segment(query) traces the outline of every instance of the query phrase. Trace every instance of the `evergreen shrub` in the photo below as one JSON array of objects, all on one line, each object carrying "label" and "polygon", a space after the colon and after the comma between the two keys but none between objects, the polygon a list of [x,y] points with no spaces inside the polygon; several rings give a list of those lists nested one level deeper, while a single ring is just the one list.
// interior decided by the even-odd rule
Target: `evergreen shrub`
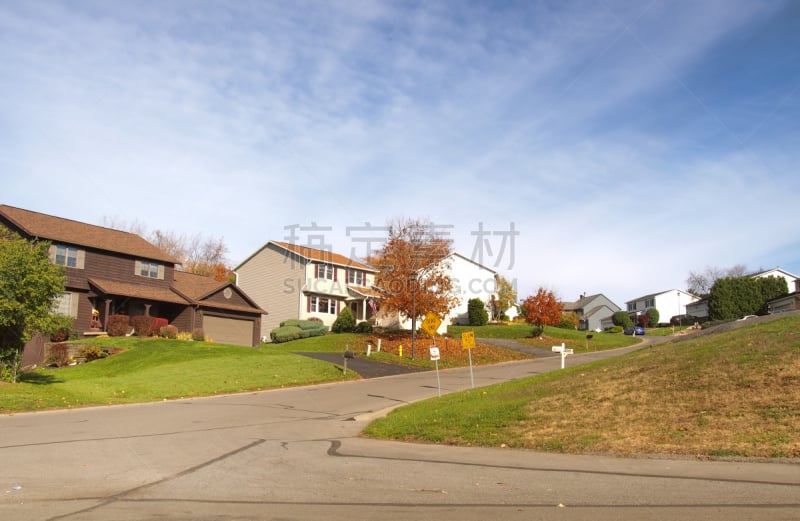
[{"label": "evergreen shrub", "polygon": [[370,323],[366,321],[362,321],[357,324],[355,328],[354,332],[360,334],[369,334],[373,332],[373,327]]},{"label": "evergreen shrub", "polygon": [[354,332],[356,325],[355,317],[349,307],[344,307],[340,312],[332,327],[332,332],[338,333]]}]

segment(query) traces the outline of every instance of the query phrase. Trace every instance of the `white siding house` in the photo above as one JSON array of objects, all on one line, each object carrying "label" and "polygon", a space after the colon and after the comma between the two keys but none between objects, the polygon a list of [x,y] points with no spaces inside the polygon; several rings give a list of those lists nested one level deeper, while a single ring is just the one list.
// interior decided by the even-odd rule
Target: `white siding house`
[{"label": "white siding house", "polygon": [[627,312],[633,317],[642,314],[649,308],[654,308],[659,311],[659,323],[668,323],[673,316],[686,314],[686,306],[699,300],[697,296],[681,290],[675,289],[640,297],[626,302]]},{"label": "white siding house", "polygon": [[[458,253],[452,253],[441,261],[441,265],[450,277],[453,283],[453,294],[458,299],[458,303],[443,321],[437,331],[440,334],[446,333],[448,325],[455,324],[468,324],[468,300],[476,298],[482,299],[489,314],[489,319],[493,320],[491,301],[496,298],[496,272]],[[380,325],[391,328],[411,329],[412,323],[411,319],[405,320],[397,316],[391,317],[382,317]],[[417,320],[417,327],[420,327],[421,320]]]},{"label": "white siding house", "polygon": [[340,254],[278,241],[270,241],[235,268],[238,286],[244,289],[262,307],[270,303],[270,314],[262,316],[261,327],[261,337],[268,339],[271,330],[287,319],[301,319],[318,318],[326,325],[331,326],[344,306],[349,306],[358,322],[372,318],[375,308],[375,300],[380,295],[373,287],[376,270],[370,266],[350,259]]},{"label": "white siding house", "polygon": [[[765,270],[748,275],[753,278],[774,277],[782,278],[786,280],[788,292],[795,292],[796,285],[800,280],[796,275],[779,268]],[[708,299],[704,298],[687,306],[686,314],[702,319],[709,317]]]},{"label": "white siding house", "polygon": [[772,276],[775,277],[782,278],[786,280],[788,292],[792,292],[795,287],[795,282],[799,277],[780,268],[773,268],[775,269],[766,270],[755,273],[749,276],[756,278],[768,277]]}]

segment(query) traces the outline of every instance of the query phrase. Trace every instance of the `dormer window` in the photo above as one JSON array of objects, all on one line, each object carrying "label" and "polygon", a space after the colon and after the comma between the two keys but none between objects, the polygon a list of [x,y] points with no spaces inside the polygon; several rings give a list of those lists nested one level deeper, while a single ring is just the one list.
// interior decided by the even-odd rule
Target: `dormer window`
[{"label": "dormer window", "polygon": [[164,265],[156,262],[143,260],[136,260],[135,274],[142,277],[157,279],[164,279]]}]

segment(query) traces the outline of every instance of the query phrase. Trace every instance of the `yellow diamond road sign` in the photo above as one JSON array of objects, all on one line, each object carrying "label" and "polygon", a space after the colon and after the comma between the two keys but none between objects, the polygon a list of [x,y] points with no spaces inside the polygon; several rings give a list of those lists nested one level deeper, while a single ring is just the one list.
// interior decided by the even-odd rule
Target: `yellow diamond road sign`
[{"label": "yellow diamond road sign", "polygon": [[475,338],[474,331],[466,331],[462,333],[462,348],[467,350],[475,348]]},{"label": "yellow diamond road sign", "polygon": [[435,314],[429,311],[425,317],[422,323],[422,329],[426,332],[432,337],[435,336],[438,329],[441,323],[441,319]]}]

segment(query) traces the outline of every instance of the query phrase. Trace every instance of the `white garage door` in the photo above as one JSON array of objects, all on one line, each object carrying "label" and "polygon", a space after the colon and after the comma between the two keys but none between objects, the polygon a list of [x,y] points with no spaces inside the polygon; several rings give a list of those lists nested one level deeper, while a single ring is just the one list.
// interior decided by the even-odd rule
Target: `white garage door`
[{"label": "white garage door", "polygon": [[203,328],[206,336],[212,338],[214,342],[251,346],[253,341],[253,321],[212,316],[204,316],[203,321]]}]

